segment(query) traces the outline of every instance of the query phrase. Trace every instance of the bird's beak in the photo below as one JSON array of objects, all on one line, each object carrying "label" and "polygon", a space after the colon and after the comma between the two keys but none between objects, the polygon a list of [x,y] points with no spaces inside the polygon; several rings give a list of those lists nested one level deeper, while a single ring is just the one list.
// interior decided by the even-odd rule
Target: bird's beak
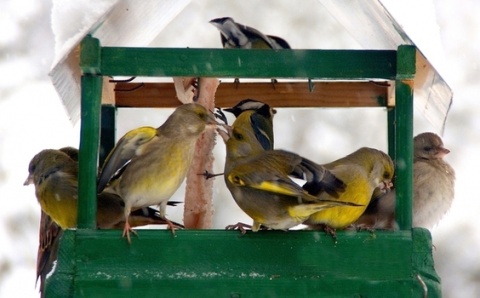
[{"label": "bird's beak", "polygon": [[207,122],[207,126],[215,126],[215,127],[219,124],[214,117],[209,117],[208,121]]},{"label": "bird's beak", "polygon": [[215,126],[215,127],[219,124],[221,124],[217,122],[216,117],[214,112],[210,110],[210,114],[209,114],[207,122],[206,121],[207,126]]},{"label": "bird's beak", "polygon": [[23,185],[26,186],[32,184],[33,184],[33,176],[31,175],[29,175],[25,181]]},{"label": "bird's beak", "polygon": [[386,188],[389,192],[393,187],[393,182],[390,180],[386,181],[384,181],[385,186],[385,190]]},{"label": "bird's beak", "polygon": [[384,180],[380,182],[380,183],[377,187],[384,193],[385,193],[389,192],[392,188],[393,186],[393,182],[390,180]]},{"label": "bird's beak", "polygon": [[[231,126],[224,124],[219,124],[219,127],[217,127],[217,131],[221,138],[223,139],[224,143],[227,143],[232,134],[232,130],[233,130]],[[220,129],[221,126],[224,130]]]},{"label": "bird's beak", "polygon": [[209,23],[217,27],[217,28],[221,27],[222,19],[223,18],[215,18],[217,19],[213,19],[209,21]]},{"label": "bird's beak", "polygon": [[451,152],[450,151],[450,150],[446,148],[442,147],[441,146],[435,156],[439,159],[441,159],[446,155]]}]

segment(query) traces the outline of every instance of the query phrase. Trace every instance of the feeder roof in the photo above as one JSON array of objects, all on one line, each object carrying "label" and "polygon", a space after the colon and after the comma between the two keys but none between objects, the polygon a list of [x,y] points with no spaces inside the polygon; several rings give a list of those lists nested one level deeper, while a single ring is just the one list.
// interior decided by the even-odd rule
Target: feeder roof
[{"label": "feeder roof", "polygon": [[[225,11],[232,11],[231,16],[239,22],[247,24],[269,34],[279,35],[290,41],[292,48],[303,49],[328,48],[389,49],[396,50],[399,45],[404,44],[416,45],[418,49],[415,88],[415,106],[432,124],[437,130],[442,131],[452,102],[452,91],[432,63],[439,60],[433,53],[424,51],[421,46],[414,43],[407,32],[403,29],[385,6],[393,7],[392,1],[383,0],[359,1],[337,0],[314,0],[302,2],[303,8],[293,7],[292,1],[250,1],[247,5],[230,1],[152,0],[137,1],[131,0],[114,0],[94,1],[78,1],[65,6],[65,1],[54,1],[54,8],[52,14],[52,25],[56,42],[54,62],[50,73],[54,85],[73,123],[79,120],[80,112],[80,91],[79,44],[88,33],[101,40],[102,46],[139,47],[203,47],[207,48],[220,47],[218,31],[207,22],[216,17],[225,16]],[[252,15],[252,10],[245,10],[249,5],[268,15]],[[266,9],[260,9],[259,5],[266,5]],[[275,10],[267,9],[274,4]],[[425,23],[432,22],[427,19]]]}]

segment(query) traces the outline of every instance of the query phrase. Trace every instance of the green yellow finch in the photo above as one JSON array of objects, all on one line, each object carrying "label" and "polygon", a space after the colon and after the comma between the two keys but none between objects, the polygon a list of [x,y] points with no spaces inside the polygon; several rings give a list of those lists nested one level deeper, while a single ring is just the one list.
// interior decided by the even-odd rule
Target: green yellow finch
[{"label": "green yellow finch", "polygon": [[[61,150],[51,149],[47,149],[43,150],[34,156],[29,165],[29,174],[24,185],[34,184],[35,188],[35,193],[42,210],[59,226],[63,229],[73,228],[77,227],[78,174],[78,161],[73,159],[63,148]],[[107,229],[123,227],[124,219],[124,202],[119,196],[113,193],[105,191],[97,195],[97,227],[101,229]],[[150,224],[165,224],[166,222],[155,214],[156,210],[139,210],[135,212],[135,226]],[[70,150],[76,150],[71,147]]]},{"label": "green yellow finch", "polygon": [[256,231],[262,226],[273,229],[288,229],[302,223],[313,213],[336,206],[345,205],[356,205],[349,202],[343,202],[335,200],[324,200],[310,194],[288,177],[302,178],[317,186],[319,190],[327,192],[335,197],[344,190],[345,184],[327,170],[319,165],[294,153],[282,150],[265,150],[258,141],[251,126],[245,118],[249,118],[249,113],[241,113],[228,131],[229,137],[226,142],[227,152],[224,177],[227,186],[239,207],[253,219],[252,231]]},{"label": "green yellow finch", "polygon": [[[128,132],[119,140],[114,148],[107,157],[98,180],[98,192],[102,192],[106,186],[108,191],[118,194],[125,202],[124,216],[125,224],[123,235],[130,241],[130,231],[133,231],[129,222],[129,217],[131,210],[153,205],[159,205],[161,217],[169,223],[165,216],[167,202],[183,181],[192,161],[196,141],[206,128],[208,124],[216,124],[212,113],[199,104],[191,103],[179,106],[159,128],[148,127],[141,127]],[[169,224],[173,232],[175,227]]]},{"label": "green yellow finch", "polygon": [[[346,184],[346,189],[336,198],[327,193],[320,193],[319,197],[326,200],[337,200],[341,202],[351,202],[362,206],[360,207],[340,206],[320,211],[310,216],[305,224],[312,226],[319,225],[324,225],[332,231],[331,229],[344,228],[352,224],[362,215],[370,201],[373,193],[376,188],[384,189],[386,190],[390,188],[392,179],[394,174],[394,163],[388,155],[379,150],[363,147],[348,155],[333,162],[323,165],[327,169],[334,175]],[[319,192],[315,184],[308,184],[303,187],[313,194]]]},{"label": "green yellow finch", "polygon": [[[58,244],[64,229],[77,227],[78,174],[78,149],[67,147],[58,150],[52,149],[43,150],[34,156],[29,165],[29,174],[24,185],[34,184],[36,196],[42,210],[39,231],[39,244],[37,256],[37,281],[40,277],[40,291],[43,297],[45,277],[52,269],[53,263],[57,258]],[[124,204],[122,199],[117,195],[111,193],[103,192],[97,197],[97,227],[101,229],[122,229],[124,225]],[[137,226],[152,224],[166,224],[155,209],[145,208],[134,211],[132,225]]]}]

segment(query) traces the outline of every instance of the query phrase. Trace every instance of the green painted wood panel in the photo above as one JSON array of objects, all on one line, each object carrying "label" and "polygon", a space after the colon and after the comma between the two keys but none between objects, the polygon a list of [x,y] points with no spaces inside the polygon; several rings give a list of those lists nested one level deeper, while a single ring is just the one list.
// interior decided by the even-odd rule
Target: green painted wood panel
[{"label": "green painted wood panel", "polygon": [[101,92],[102,93],[102,76],[82,75],[81,80],[81,95],[82,99],[81,110],[81,124],[80,135],[79,158],[79,174],[78,181],[79,185],[78,216],[78,228],[96,228],[96,211],[97,207],[96,200],[97,180],[96,182],[98,164],[97,163],[98,159],[100,132]]},{"label": "green painted wood panel", "polygon": [[[338,243],[334,244],[330,236],[318,231],[261,231],[257,233],[249,232],[243,237],[238,231],[204,230],[180,230],[174,238],[168,230],[139,230],[139,238],[134,238],[130,246],[121,236],[121,231],[94,231],[88,230],[68,231],[62,240],[62,252],[59,257],[58,268],[49,282],[62,280],[71,286],[62,289],[73,289],[72,297],[129,297],[136,295],[143,297],[210,297],[218,295],[222,297],[274,297],[279,296],[300,297],[421,297],[423,289],[416,276],[420,276],[428,287],[429,297],[440,297],[439,279],[434,270],[431,252],[431,240],[429,232],[423,229],[415,229],[411,231],[389,232],[364,232],[344,231],[338,232]],[[67,297],[53,286],[46,291],[54,297]]]},{"label": "green painted wood panel", "polygon": [[412,226],[413,172],[413,90],[409,85],[399,79],[396,83],[396,98],[395,121],[397,127],[396,132],[395,155],[395,166],[396,178],[395,182],[396,194],[396,219],[400,229],[410,229]]},{"label": "green painted wood panel", "polygon": [[412,225],[413,191],[413,119],[414,107],[413,80],[416,70],[416,47],[406,45],[398,47],[397,59],[398,63],[397,68],[398,77],[395,83],[395,99],[396,97],[395,117],[394,121],[396,126],[395,135],[395,156],[396,186],[396,219],[400,229],[410,229]]},{"label": "green painted wood panel", "polygon": [[119,76],[156,76],[160,77],[183,76],[258,78],[297,78],[340,79],[394,79],[396,71],[396,51],[385,50],[266,50],[252,49],[248,50],[236,49],[200,49],[178,48],[135,48],[103,47],[101,57],[101,71],[102,75]]}]

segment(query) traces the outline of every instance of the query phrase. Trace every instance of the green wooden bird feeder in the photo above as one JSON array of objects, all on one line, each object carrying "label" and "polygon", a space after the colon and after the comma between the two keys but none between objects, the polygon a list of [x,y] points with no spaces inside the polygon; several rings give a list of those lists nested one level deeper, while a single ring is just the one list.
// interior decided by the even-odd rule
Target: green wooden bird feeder
[{"label": "green wooden bird feeder", "polygon": [[[436,72],[413,44],[405,44],[390,50],[244,50],[118,47],[102,46],[100,40],[89,35],[83,39],[80,49],[81,89],[81,126],[78,230],[67,230],[61,240],[57,266],[47,281],[46,297],[283,297],[441,297],[440,279],[434,270],[431,236],[427,229],[412,228],[413,96],[416,89],[436,87],[425,82],[423,73]],[[279,78],[304,80],[303,88],[298,88],[298,82],[279,82],[274,90],[265,83],[251,83],[248,88],[250,97],[259,98],[275,107],[384,107],[388,116],[389,153],[396,162],[397,218],[400,231],[337,231],[338,242],[334,244],[330,236],[318,231],[261,231],[241,236],[239,232],[220,230],[179,230],[175,238],[169,233],[156,230],[142,230],[141,237],[130,245],[120,237],[120,231],[95,230],[96,194],[96,180],[100,143],[104,155],[113,145],[115,122],[112,112],[118,106],[159,106],[172,107],[176,105],[173,83],[147,83],[139,90],[115,94],[115,105],[101,107],[102,89],[107,76],[146,77]],[[216,93],[217,106],[231,106],[246,97],[242,92],[235,92],[234,84],[222,83]],[[313,89],[305,88],[308,79],[316,81]],[[116,88],[130,88],[129,83],[118,83]]]}]

